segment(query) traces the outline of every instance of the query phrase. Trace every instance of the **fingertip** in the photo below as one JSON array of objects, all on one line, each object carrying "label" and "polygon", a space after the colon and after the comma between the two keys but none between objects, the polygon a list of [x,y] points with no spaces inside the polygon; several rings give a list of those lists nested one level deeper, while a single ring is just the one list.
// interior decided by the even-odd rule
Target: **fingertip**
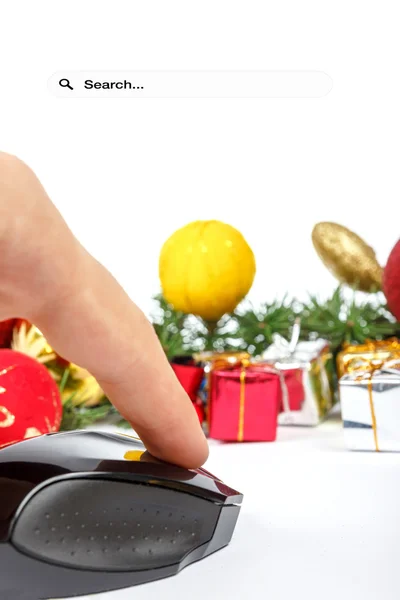
[{"label": "fingertip", "polygon": [[209,455],[209,445],[203,433],[202,436],[202,442],[198,444],[195,450],[188,456],[184,466],[187,468],[194,469],[202,467],[208,459]]},{"label": "fingertip", "polygon": [[209,446],[206,438],[201,428],[199,428],[199,432],[196,436],[196,442],[193,435],[184,442],[183,435],[181,440],[168,440],[167,444],[165,439],[156,441],[152,435],[150,439],[145,435],[139,435],[149,452],[155,457],[163,461],[188,469],[196,469],[202,467],[208,459],[209,455]]}]

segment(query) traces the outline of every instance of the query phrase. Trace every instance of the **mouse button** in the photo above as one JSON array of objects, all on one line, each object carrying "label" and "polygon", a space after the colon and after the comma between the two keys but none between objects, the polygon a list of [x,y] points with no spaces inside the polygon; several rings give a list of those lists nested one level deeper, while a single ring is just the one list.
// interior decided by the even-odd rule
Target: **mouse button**
[{"label": "mouse button", "polygon": [[49,434],[23,441],[0,450],[0,463],[13,460],[24,461],[34,463],[49,462],[49,457],[53,463],[66,468],[86,460],[93,462],[103,460],[122,460],[128,449],[144,450],[144,446],[132,439],[128,442],[110,434],[93,431],[74,431]]},{"label": "mouse button", "polygon": [[164,479],[175,482],[195,480],[197,474],[191,471],[172,465],[148,460],[139,462],[126,460],[103,460],[97,465],[96,472],[122,473],[133,474],[138,474],[152,478],[162,477]]},{"label": "mouse button", "polygon": [[[193,470],[189,470],[166,463],[150,461],[146,462],[114,461],[101,461],[95,470],[99,473],[109,473],[113,478],[118,476],[139,477],[143,480],[151,481],[152,485],[156,480],[161,485],[192,494],[199,495],[208,500],[221,503],[225,503],[232,495],[230,488],[213,479]],[[233,495],[237,495],[235,491]]]},{"label": "mouse button", "polygon": [[109,571],[145,570],[177,564],[190,552],[211,540],[221,510],[220,506],[197,497],[167,489],[118,481],[71,479],[51,484],[41,490],[30,499],[21,512],[12,531],[11,542],[17,549],[40,560],[78,569]]}]

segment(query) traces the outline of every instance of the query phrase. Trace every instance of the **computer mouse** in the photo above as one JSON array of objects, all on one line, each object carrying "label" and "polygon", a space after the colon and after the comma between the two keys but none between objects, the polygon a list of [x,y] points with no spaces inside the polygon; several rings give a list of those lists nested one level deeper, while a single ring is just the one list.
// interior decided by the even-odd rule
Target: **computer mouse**
[{"label": "computer mouse", "polygon": [[44,435],[7,446],[0,450],[0,597],[8,600],[61,598],[114,590],[174,575],[184,567],[209,555],[227,545],[231,540],[239,514],[243,496],[203,469],[188,470],[158,461],[148,454],[139,439],[123,434],[112,434],[93,431],[76,431]]}]

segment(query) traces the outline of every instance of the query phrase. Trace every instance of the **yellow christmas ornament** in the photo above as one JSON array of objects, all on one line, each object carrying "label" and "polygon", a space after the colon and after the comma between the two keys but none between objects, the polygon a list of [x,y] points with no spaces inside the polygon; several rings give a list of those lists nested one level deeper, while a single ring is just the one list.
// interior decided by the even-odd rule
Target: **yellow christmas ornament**
[{"label": "yellow christmas ornament", "polygon": [[358,235],[341,225],[329,222],[322,222],[315,225],[312,234],[312,241],[319,256],[324,264],[339,281],[364,292],[375,292],[380,290],[382,285],[382,268],[377,261],[374,250],[363,241]]},{"label": "yellow christmas ornament", "polygon": [[159,274],[164,298],[177,310],[190,314],[195,314],[210,322],[215,322],[225,314],[232,312],[249,291],[252,285],[256,270],[254,254],[241,233],[233,227],[220,221],[212,220],[208,221],[195,221],[176,231],[165,243],[161,250],[159,262]]}]

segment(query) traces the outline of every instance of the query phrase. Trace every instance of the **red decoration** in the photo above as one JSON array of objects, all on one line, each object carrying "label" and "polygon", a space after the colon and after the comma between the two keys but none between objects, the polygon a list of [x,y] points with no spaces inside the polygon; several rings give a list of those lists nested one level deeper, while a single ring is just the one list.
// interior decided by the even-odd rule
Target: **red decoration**
[{"label": "red decoration", "polygon": [[204,422],[205,418],[205,413],[203,405],[200,403],[194,403],[193,405],[195,409],[198,416],[199,420],[201,424]]},{"label": "red decoration", "polygon": [[172,362],[172,368],[182,386],[193,402],[195,402],[197,397],[197,393],[203,380],[204,372],[203,368],[195,365],[193,359],[177,359]]},{"label": "red decoration", "polygon": [[400,239],[390,253],[383,275],[383,289],[389,308],[396,318],[400,321]]},{"label": "red decoration", "polygon": [[[305,398],[305,391],[303,383],[303,370],[300,368],[295,368],[282,370],[287,390],[289,407],[291,411],[301,411]],[[283,403],[281,403],[281,412],[284,410]]]},{"label": "red decoration", "polygon": [[270,372],[264,367],[251,365],[243,369],[239,367],[211,371],[209,405],[209,437],[225,441],[275,441],[277,432],[277,419],[282,397],[281,381],[278,374]]},{"label": "red decoration", "polygon": [[60,427],[62,415],[62,407],[59,389],[46,368],[36,360],[28,356],[12,350],[0,349],[0,446],[43,434],[58,431]]},{"label": "red decoration", "polygon": [[20,326],[24,320],[15,318],[11,319],[0,321],[0,348],[10,348],[13,335],[13,332],[15,328]]}]

